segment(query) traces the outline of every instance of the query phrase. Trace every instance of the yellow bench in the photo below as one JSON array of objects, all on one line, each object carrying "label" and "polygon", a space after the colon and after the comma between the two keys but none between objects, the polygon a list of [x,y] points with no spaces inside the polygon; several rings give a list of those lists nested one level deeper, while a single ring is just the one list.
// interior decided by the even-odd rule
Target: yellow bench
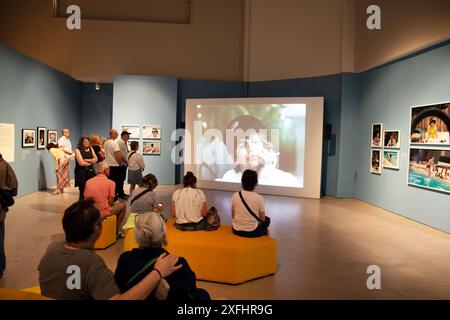
[{"label": "yellow bench", "polygon": [[50,300],[50,299],[39,294],[24,290],[17,290],[4,288],[0,288],[0,300]]},{"label": "yellow bench", "polygon": [[116,242],[116,229],[117,217],[114,215],[110,216],[109,216],[103,221],[102,228],[102,232],[99,238],[96,242],[94,246],[94,249],[103,249],[107,248]]},{"label": "yellow bench", "polygon": [[[180,231],[175,228],[171,219],[166,223],[168,235],[168,243],[166,250],[176,255],[184,257],[188,262],[192,269],[197,274],[197,279],[202,280],[233,284],[237,284],[272,274],[276,273],[277,245],[277,241],[267,236],[256,238],[244,238],[236,236],[232,232],[231,226],[222,226],[216,231]],[[124,251],[129,251],[138,246],[134,238],[134,229],[128,229],[125,235],[124,247]]]}]

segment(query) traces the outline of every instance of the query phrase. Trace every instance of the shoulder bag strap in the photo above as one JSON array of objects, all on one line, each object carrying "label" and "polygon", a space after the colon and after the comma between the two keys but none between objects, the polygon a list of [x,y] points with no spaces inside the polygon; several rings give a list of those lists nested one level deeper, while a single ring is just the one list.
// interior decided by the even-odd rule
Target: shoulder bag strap
[{"label": "shoulder bag strap", "polygon": [[126,282],[124,286],[125,288],[129,288],[130,286],[135,280],[137,278],[141,275],[156,262],[157,258],[154,258],[147,263],[134,275]]},{"label": "shoulder bag strap", "polygon": [[253,212],[244,199],[242,194],[240,190],[239,193],[239,195],[242,202],[246,208],[249,213],[259,222],[262,223],[262,222],[257,215]]},{"label": "shoulder bag strap", "polygon": [[128,157],[128,162],[132,156],[137,152],[135,151],[131,153]]},{"label": "shoulder bag strap", "polygon": [[130,203],[130,206],[137,200],[146,194],[152,191],[150,188],[147,188],[147,189],[143,191],[133,198]]}]

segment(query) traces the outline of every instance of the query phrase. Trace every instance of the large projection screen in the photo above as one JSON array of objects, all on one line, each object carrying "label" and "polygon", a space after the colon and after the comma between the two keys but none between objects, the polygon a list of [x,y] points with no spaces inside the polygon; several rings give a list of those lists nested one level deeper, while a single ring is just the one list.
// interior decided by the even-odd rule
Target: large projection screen
[{"label": "large projection screen", "polygon": [[186,99],[186,129],[184,141],[184,171],[191,171],[197,176],[199,188],[233,191],[239,190],[242,173],[246,169],[252,169],[258,172],[259,184],[256,191],[265,194],[312,198],[320,199],[323,131],[323,97],[291,97],[287,98],[250,98],[216,99]]}]

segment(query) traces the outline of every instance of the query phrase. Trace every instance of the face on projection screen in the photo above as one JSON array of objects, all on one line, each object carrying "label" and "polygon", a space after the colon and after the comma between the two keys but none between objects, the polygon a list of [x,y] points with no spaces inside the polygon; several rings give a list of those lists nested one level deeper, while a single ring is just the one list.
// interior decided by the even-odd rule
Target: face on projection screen
[{"label": "face on projection screen", "polygon": [[[300,191],[306,187],[305,172],[305,152],[307,144],[307,120],[309,115],[308,111],[312,106],[308,99],[322,99],[320,98],[278,98],[274,99],[211,99],[187,100],[186,128],[190,133],[193,160],[184,169],[193,171],[199,181],[198,185],[203,187],[233,190],[240,185],[243,172],[248,169],[258,172],[258,190],[265,193],[293,195],[302,196]],[[318,134],[320,138],[318,148],[321,153],[322,119],[316,125],[314,135]]]}]

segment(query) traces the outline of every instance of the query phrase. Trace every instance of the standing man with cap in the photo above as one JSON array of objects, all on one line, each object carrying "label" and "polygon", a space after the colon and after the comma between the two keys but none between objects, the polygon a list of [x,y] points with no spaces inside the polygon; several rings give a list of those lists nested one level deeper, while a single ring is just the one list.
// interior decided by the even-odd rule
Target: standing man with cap
[{"label": "standing man with cap", "polygon": [[14,204],[14,201],[13,197],[17,195],[18,182],[15,174],[13,170],[7,162],[3,158],[0,153],[0,280],[3,276],[3,273],[6,267],[6,258],[4,249],[5,235],[5,223],[6,213],[8,212],[8,208]]},{"label": "standing man with cap", "polygon": [[[69,157],[70,155],[70,159],[67,163],[67,168],[64,170],[69,173],[69,178],[70,176],[70,160],[74,159],[75,155],[74,151],[72,149],[72,145],[70,139],[70,130],[66,128],[62,129],[62,134],[61,139],[60,137],[58,141],[58,145]],[[59,194],[60,192],[64,192],[64,187],[70,187],[70,177],[69,180],[69,184],[63,187],[58,190],[58,187],[57,190],[53,193],[55,194]]]},{"label": "standing man with cap", "polygon": [[121,170],[121,154],[119,145],[117,141],[118,133],[116,129],[110,129],[108,140],[104,143],[105,160],[108,165],[110,169],[109,179],[115,182],[115,199],[116,201],[120,193],[120,189],[119,188],[120,184]]},{"label": "standing man with cap", "polygon": [[128,141],[130,137],[130,133],[126,130],[121,133],[121,138],[118,142],[120,148],[121,156],[121,178],[119,190],[119,198],[126,200],[128,199],[128,195],[126,195],[123,188],[126,177],[127,170],[128,164],[128,156],[129,152],[128,145]]}]

